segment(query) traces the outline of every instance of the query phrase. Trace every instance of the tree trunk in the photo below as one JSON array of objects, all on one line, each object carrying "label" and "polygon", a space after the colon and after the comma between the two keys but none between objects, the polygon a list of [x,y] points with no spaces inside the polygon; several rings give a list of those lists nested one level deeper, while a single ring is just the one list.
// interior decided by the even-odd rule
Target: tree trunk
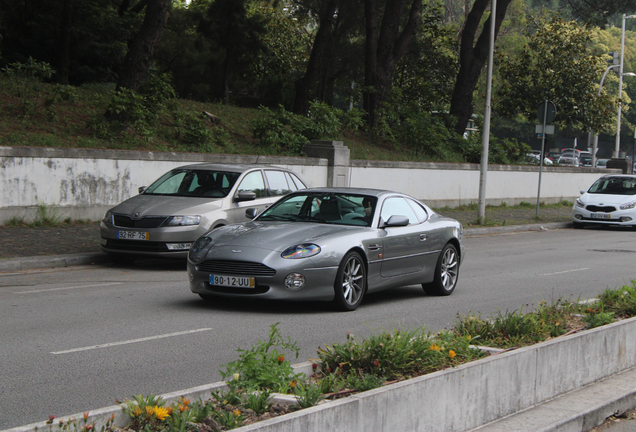
[{"label": "tree trunk", "polygon": [[146,10],[143,23],[138,33],[134,36],[125,59],[117,85],[117,89],[122,88],[126,88],[137,92],[150,66],[154,51],[160,40],[168,15],[168,10],[171,0],[149,0],[146,5]]},{"label": "tree trunk", "polygon": [[63,0],[62,14],[60,24],[59,54],[55,77],[55,82],[62,84],[68,84],[69,80],[70,62],[71,27],[71,8],[70,4],[71,0]]},{"label": "tree trunk", "polygon": [[416,33],[421,23],[420,13],[422,6],[422,0],[413,0],[410,9],[408,21],[400,33],[399,27],[400,19],[403,8],[403,0],[387,0],[381,22],[379,34],[377,24],[380,18],[376,0],[365,0],[365,31],[366,35],[365,46],[365,87],[363,97],[363,107],[366,111],[368,124],[372,129],[376,120],[376,114],[387,97],[391,87],[392,76],[398,62],[405,53],[409,43]]},{"label": "tree trunk", "polygon": [[339,0],[327,0],[321,4],[321,8],[319,14],[319,27],[312,48],[305,75],[297,80],[295,84],[295,96],[293,112],[297,114],[306,114],[309,109],[309,95],[319,73],[321,64],[324,63],[323,58],[326,51],[327,51],[332,38],[332,32],[334,16]]},{"label": "tree trunk", "polygon": [[[473,102],[473,94],[483,68],[489,55],[490,46],[490,16],[484,23],[481,33],[475,44],[475,36],[479,27],[480,21],[487,7],[492,2],[489,0],[476,0],[470,12],[467,16],[461,36],[459,61],[460,66],[451,100],[450,114],[457,119],[453,129],[459,134],[463,136],[467,124],[474,111]],[[507,8],[512,0],[498,0],[495,21],[495,38],[496,38],[506,13]]]}]

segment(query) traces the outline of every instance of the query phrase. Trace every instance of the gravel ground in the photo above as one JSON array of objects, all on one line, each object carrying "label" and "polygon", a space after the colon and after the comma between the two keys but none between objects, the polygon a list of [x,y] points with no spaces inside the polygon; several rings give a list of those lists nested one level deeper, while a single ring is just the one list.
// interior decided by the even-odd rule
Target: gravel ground
[{"label": "gravel ground", "polygon": [[[66,224],[55,227],[0,227],[0,259],[6,258],[51,255],[77,253],[92,253],[100,251],[99,222],[83,224]],[[535,207],[522,208],[490,207],[486,208],[486,226],[518,225],[553,222],[567,222],[571,220],[571,207],[560,206],[541,208],[537,219]],[[459,220],[465,228],[480,227],[477,223],[478,213],[477,209],[462,210],[442,209],[438,213]]]}]

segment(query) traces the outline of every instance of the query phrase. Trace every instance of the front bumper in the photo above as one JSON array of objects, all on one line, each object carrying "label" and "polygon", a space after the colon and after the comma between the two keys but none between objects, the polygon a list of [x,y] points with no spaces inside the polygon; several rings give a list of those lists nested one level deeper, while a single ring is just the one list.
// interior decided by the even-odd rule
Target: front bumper
[{"label": "front bumper", "polygon": [[581,207],[575,206],[572,212],[572,221],[575,223],[582,223],[608,225],[632,226],[636,225],[636,209],[620,210],[620,209],[610,212],[593,212]]}]

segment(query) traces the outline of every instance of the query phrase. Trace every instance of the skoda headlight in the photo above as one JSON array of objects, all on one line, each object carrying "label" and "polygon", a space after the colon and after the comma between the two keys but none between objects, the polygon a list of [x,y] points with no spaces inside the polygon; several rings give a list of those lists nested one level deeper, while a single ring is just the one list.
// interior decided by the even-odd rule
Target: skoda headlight
[{"label": "skoda headlight", "polygon": [[583,202],[579,199],[576,199],[575,204],[578,208],[579,207],[583,208],[585,206]]},{"label": "skoda headlight", "polygon": [[290,247],[285,250],[281,255],[282,258],[289,259],[296,259],[305,258],[317,255],[321,250],[320,246],[313,244],[299,244]]},{"label": "skoda headlight", "polygon": [[201,216],[172,216],[167,224],[170,226],[186,226],[199,225]]},{"label": "skoda headlight", "polygon": [[620,206],[620,209],[623,210],[631,209],[635,207],[636,205],[636,201],[632,201],[632,202],[627,203]]},{"label": "skoda headlight", "polygon": [[107,211],[103,219],[104,222],[107,223],[112,223],[112,213],[109,209],[109,211]]}]

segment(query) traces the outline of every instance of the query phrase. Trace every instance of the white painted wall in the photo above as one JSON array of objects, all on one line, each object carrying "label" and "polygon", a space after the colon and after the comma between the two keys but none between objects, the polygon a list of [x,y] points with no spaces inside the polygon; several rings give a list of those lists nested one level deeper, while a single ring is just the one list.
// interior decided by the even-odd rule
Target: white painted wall
[{"label": "white painted wall", "polygon": [[[312,187],[326,186],[329,168],[327,159],[318,158],[161,153],[128,151],[76,149],[48,149],[25,147],[0,147],[0,225],[14,216],[32,220],[39,205],[55,208],[58,216],[98,220],[107,209],[136,194],[139,187],[148,185],[172,168],[196,162],[241,163],[256,163],[284,167],[294,170]],[[359,161],[351,160],[348,184],[353,187],[368,187],[400,191],[424,200],[434,207],[454,206],[478,202],[479,196],[479,165],[471,164],[418,163],[408,162]],[[536,203],[539,175],[538,168],[529,166],[494,166],[488,167],[486,198],[488,204],[516,204],[522,201]],[[575,199],[581,189],[587,189],[602,173],[611,171],[586,168],[545,168],[542,174],[541,201],[550,202]]]}]

